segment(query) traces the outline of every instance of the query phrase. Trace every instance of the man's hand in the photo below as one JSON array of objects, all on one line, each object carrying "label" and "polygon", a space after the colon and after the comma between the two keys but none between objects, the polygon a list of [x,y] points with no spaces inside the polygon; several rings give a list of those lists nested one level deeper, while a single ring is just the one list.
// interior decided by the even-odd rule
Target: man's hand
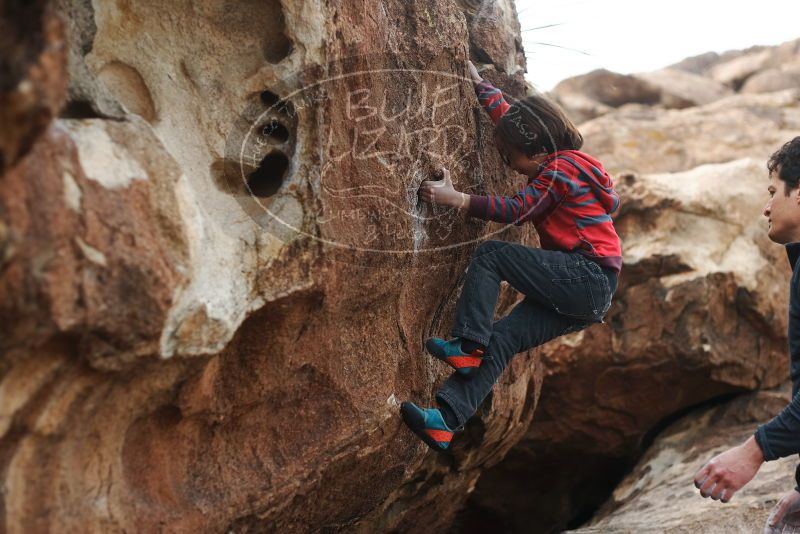
[{"label": "man's hand", "polygon": [[733,448],[714,457],[698,471],[694,478],[694,483],[704,498],[710,497],[714,500],[720,500],[725,504],[732,498],[733,494],[749,482],[755,475],[764,461],[763,453],[752,435],[744,444]]},{"label": "man's hand", "polygon": [[482,81],[483,79],[478,72],[474,64],[468,59],[468,69],[474,85],[476,85]]},{"label": "man's hand", "polygon": [[443,167],[437,171],[437,175],[442,177],[440,180],[434,181],[429,180],[423,181],[419,189],[419,194],[422,199],[427,202],[466,209],[469,205],[469,195],[456,191],[453,186],[450,176],[450,171]]},{"label": "man's hand", "polygon": [[792,490],[783,496],[773,509],[766,522],[763,532],[763,534],[778,534],[784,532],[785,527],[794,528],[800,526],[800,494],[797,490]]}]

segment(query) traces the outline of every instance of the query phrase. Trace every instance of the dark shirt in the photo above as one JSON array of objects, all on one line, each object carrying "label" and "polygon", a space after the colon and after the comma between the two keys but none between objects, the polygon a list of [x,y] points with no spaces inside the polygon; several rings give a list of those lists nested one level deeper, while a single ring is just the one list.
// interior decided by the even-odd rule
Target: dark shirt
[{"label": "dark shirt", "polygon": [[[785,245],[791,267],[793,271],[790,286],[788,334],[788,340],[790,359],[790,374],[792,382],[792,400],[778,415],[768,422],[758,427],[755,433],[755,438],[759,445],[766,461],[773,460],[795,454],[800,452],[800,242],[796,242]],[[795,474],[796,488],[800,492],[800,464]]]}]

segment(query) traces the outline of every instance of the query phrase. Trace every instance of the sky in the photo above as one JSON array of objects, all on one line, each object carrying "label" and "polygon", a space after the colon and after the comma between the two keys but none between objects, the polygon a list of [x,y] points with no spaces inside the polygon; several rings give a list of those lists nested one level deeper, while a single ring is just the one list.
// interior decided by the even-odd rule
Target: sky
[{"label": "sky", "polygon": [[527,61],[527,79],[542,92],[551,89],[562,79],[600,68],[622,73],[643,72],[659,69],[687,57],[710,51],[720,52],[757,45],[774,45],[800,37],[800,0],[674,0],[657,2],[650,0],[516,0]]}]

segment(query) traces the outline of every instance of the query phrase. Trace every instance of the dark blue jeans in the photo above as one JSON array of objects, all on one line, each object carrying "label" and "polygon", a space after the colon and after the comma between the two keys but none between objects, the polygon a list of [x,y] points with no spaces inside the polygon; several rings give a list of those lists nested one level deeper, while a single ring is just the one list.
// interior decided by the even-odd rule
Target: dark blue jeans
[{"label": "dark blue jeans", "polygon": [[[451,335],[477,341],[486,346],[484,358],[476,373],[467,379],[454,372],[436,393],[436,400],[445,412],[449,408],[461,426],[474,414],[514,355],[540,345],[556,337],[585,328],[602,320],[610,306],[617,283],[616,271],[602,267],[581,254],[539,249],[508,242],[492,240],[481,243],[472,254],[458,303]],[[502,280],[525,296],[506,317],[493,322],[494,311]]]}]

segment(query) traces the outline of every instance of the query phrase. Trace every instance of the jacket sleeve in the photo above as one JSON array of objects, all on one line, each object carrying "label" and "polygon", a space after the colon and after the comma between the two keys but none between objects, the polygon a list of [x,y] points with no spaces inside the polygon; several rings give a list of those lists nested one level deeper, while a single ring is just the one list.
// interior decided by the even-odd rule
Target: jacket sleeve
[{"label": "jacket sleeve", "polygon": [[573,180],[563,169],[563,164],[560,170],[547,168],[540,173],[521,191],[510,197],[490,195],[478,195],[470,194],[470,203],[467,213],[472,216],[483,219],[507,224],[512,223],[518,226],[527,221],[537,224],[545,219],[556,210],[561,203],[577,186]]},{"label": "jacket sleeve", "polygon": [[800,392],[798,392],[784,409],[770,421],[759,426],[755,433],[755,438],[761,449],[766,462],[795,454],[800,453]]},{"label": "jacket sleeve", "polygon": [[796,484],[795,489],[796,491],[800,492],[800,463],[796,466],[795,475],[795,480]]},{"label": "jacket sleeve", "polygon": [[[763,454],[765,461],[770,461],[800,453],[800,390],[794,396],[791,402],[776,416],[770,421],[759,426],[756,430],[754,436]],[[795,489],[800,493],[800,463],[795,469]]]},{"label": "jacket sleeve", "polygon": [[[790,369],[790,375],[792,382],[792,398],[789,404],[774,418],[756,429],[755,438],[759,445],[766,461],[772,460],[800,453],[800,348],[797,341],[800,327],[800,310],[797,305],[800,301],[800,279],[797,263],[794,264],[790,288],[789,319],[788,335],[789,339]],[[800,465],[798,465],[795,472],[796,489],[800,492]]]},{"label": "jacket sleeve", "polygon": [[474,86],[475,91],[479,102],[489,115],[495,125],[510,107],[505,100],[501,91],[486,80],[483,80]]}]

